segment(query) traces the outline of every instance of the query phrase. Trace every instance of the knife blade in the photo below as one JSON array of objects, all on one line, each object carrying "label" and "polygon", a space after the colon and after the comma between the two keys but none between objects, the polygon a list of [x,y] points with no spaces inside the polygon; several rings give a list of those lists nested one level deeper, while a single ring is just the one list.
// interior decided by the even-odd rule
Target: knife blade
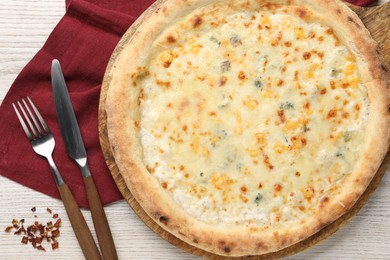
[{"label": "knife blade", "polygon": [[53,93],[58,121],[67,152],[70,157],[75,160],[80,167],[86,189],[89,204],[94,225],[98,239],[99,245],[104,259],[118,259],[117,254],[109,225],[97,190],[89,169],[87,161],[87,155],[78,124],[73,108],[63,73],[59,61],[55,59],[52,61],[51,76]]},{"label": "knife blade", "polygon": [[[87,156],[84,144],[81,135],[80,131],[73,108],[59,61],[57,60],[53,60],[52,65],[51,78],[52,76],[52,84],[53,92],[57,115],[61,131],[68,155],[75,160],[80,167],[88,167],[87,162]],[[91,175],[87,171],[83,171],[83,176],[85,177]]]}]

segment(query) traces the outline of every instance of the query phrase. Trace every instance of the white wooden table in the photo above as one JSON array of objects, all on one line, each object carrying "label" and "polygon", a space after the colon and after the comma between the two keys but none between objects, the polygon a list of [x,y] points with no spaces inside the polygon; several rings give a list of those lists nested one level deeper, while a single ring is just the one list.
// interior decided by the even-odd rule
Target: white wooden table
[{"label": "white wooden table", "polygon": [[[62,202],[32,190],[0,176],[0,259],[83,259],[83,255],[80,249],[63,206]],[[0,0],[0,104],[17,75],[26,64],[41,47],[54,27],[64,14],[65,10],[64,0]],[[390,259],[390,175],[388,171],[371,199],[353,220],[334,235],[314,247],[294,256],[288,259]],[[109,220],[120,259],[195,259],[197,258],[173,246],[148,229],[124,200],[106,206],[106,212]],[[32,206],[37,206],[37,215],[46,217],[45,210],[47,206],[61,215],[63,222],[59,239],[60,246],[58,250],[52,251],[49,244],[46,252],[36,250],[30,245],[22,245],[20,241],[21,237],[10,234],[3,231],[10,223],[13,218],[25,218],[28,223],[33,219],[33,214],[30,210]],[[89,226],[93,227],[89,211],[82,210]]]}]

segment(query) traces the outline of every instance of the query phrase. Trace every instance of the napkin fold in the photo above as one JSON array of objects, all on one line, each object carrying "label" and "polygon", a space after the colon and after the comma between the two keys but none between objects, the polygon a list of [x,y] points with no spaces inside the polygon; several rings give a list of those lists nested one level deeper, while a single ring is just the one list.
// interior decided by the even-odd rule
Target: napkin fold
[{"label": "napkin fold", "polygon": [[[98,110],[100,89],[105,69],[111,54],[119,40],[126,30],[145,9],[152,4],[155,0],[68,0],[66,4],[66,13],[52,32],[42,48],[19,74],[6,96],[0,108],[0,174],[21,184],[56,198],[60,198],[47,162],[34,153],[28,141],[12,108],[12,103],[26,96],[30,97],[38,108],[51,130],[56,141],[56,146],[53,156],[64,179],[73,193],[78,204],[82,207],[88,208],[85,190],[81,174],[77,165],[66,153],[66,149],[58,126],[51,86],[51,79],[50,72],[52,59],[56,58],[60,60],[70,95],[79,124],[87,152],[90,169],[103,203],[104,204],[120,200],[122,197],[116,186],[106,165],[100,148],[98,134]],[[373,0],[347,0],[355,4],[363,5],[372,4]]]}]

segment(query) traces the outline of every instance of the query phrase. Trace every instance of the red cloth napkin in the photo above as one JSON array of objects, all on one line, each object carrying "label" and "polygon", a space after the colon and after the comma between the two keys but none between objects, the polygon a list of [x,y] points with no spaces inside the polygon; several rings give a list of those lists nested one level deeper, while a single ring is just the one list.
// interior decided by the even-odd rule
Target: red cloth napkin
[{"label": "red cloth napkin", "polygon": [[358,6],[368,6],[376,2],[378,0],[343,0],[345,1]]},{"label": "red cloth napkin", "polygon": [[70,95],[87,151],[90,169],[103,203],[106,204],[122,198],[104,161],[98,139],[98,107],[101,83],[109,58],[121,36],[135,20],[154,0],[76,0],[67,2],[67,12],[51,34],[43,47],[20,73],[7,94],[0,108],[0,137],[0,174],[21,184],[51,196],[59,198],[59,194],[55,185],[48,163],[34,152],[23,131],[16,117],[11,104],[25,96],[29,96],[40,111],[52,132],[56,141],[56,145],[53,155],[61,174],[73,193],[78,204],[83,207],[88,207],[84,185],[79,168],[67,154],[59,128],[52,93],[50,72],[52,59],[56,58],[60,60]]},{"label": "red cloth napkin", "polygon": [[[105,164],[98,140],[98,106],[101,83],[107,63],[114,48],[122,35],[134,21],[154,0],[75,0],[66,2],[67,12],[51,34],[43,47],[21,72],[7,94],[0,108],[0,137],[0,174],[21,184],[59,199],[59,195],[48,165],[44,158],[39,158],[33,151],[16,117],[11,104],[22,97],[29,96],[38,108],[52,131],[56,141],[56,147],[53,155],[64,180],[68,184],[80,206],[88,207],[84,186],[79,168],[67,155],[57,121],[51,86],[50,69],[52,59],[56,58],[60,60],[76,115],[85,144],[88,155],[90,169],[104,205],[122,198]],[[369,4],[373,0],[355,0],[354,4]]]}]

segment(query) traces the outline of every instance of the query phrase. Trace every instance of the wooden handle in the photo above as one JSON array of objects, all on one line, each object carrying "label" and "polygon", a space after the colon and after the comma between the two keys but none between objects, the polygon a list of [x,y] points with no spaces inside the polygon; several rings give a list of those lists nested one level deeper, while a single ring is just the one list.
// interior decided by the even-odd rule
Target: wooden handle
[{"label": "wooden handle", "polygon": [[84,181],[92,217],[100,248],[104,259],[110,259],[114,260],[118,258],[111,232],[102,203],[94,182],[92,176],[84,177]]},{"label": "wooden handle", "polygon": [[66,210],[68,216],[75,234],[79,243],[83,253],[86,259],[89,260],[101,259],[101,256],[90,231],[84,218],[71,192],[66,184],[58,186],[58,189]]}]

